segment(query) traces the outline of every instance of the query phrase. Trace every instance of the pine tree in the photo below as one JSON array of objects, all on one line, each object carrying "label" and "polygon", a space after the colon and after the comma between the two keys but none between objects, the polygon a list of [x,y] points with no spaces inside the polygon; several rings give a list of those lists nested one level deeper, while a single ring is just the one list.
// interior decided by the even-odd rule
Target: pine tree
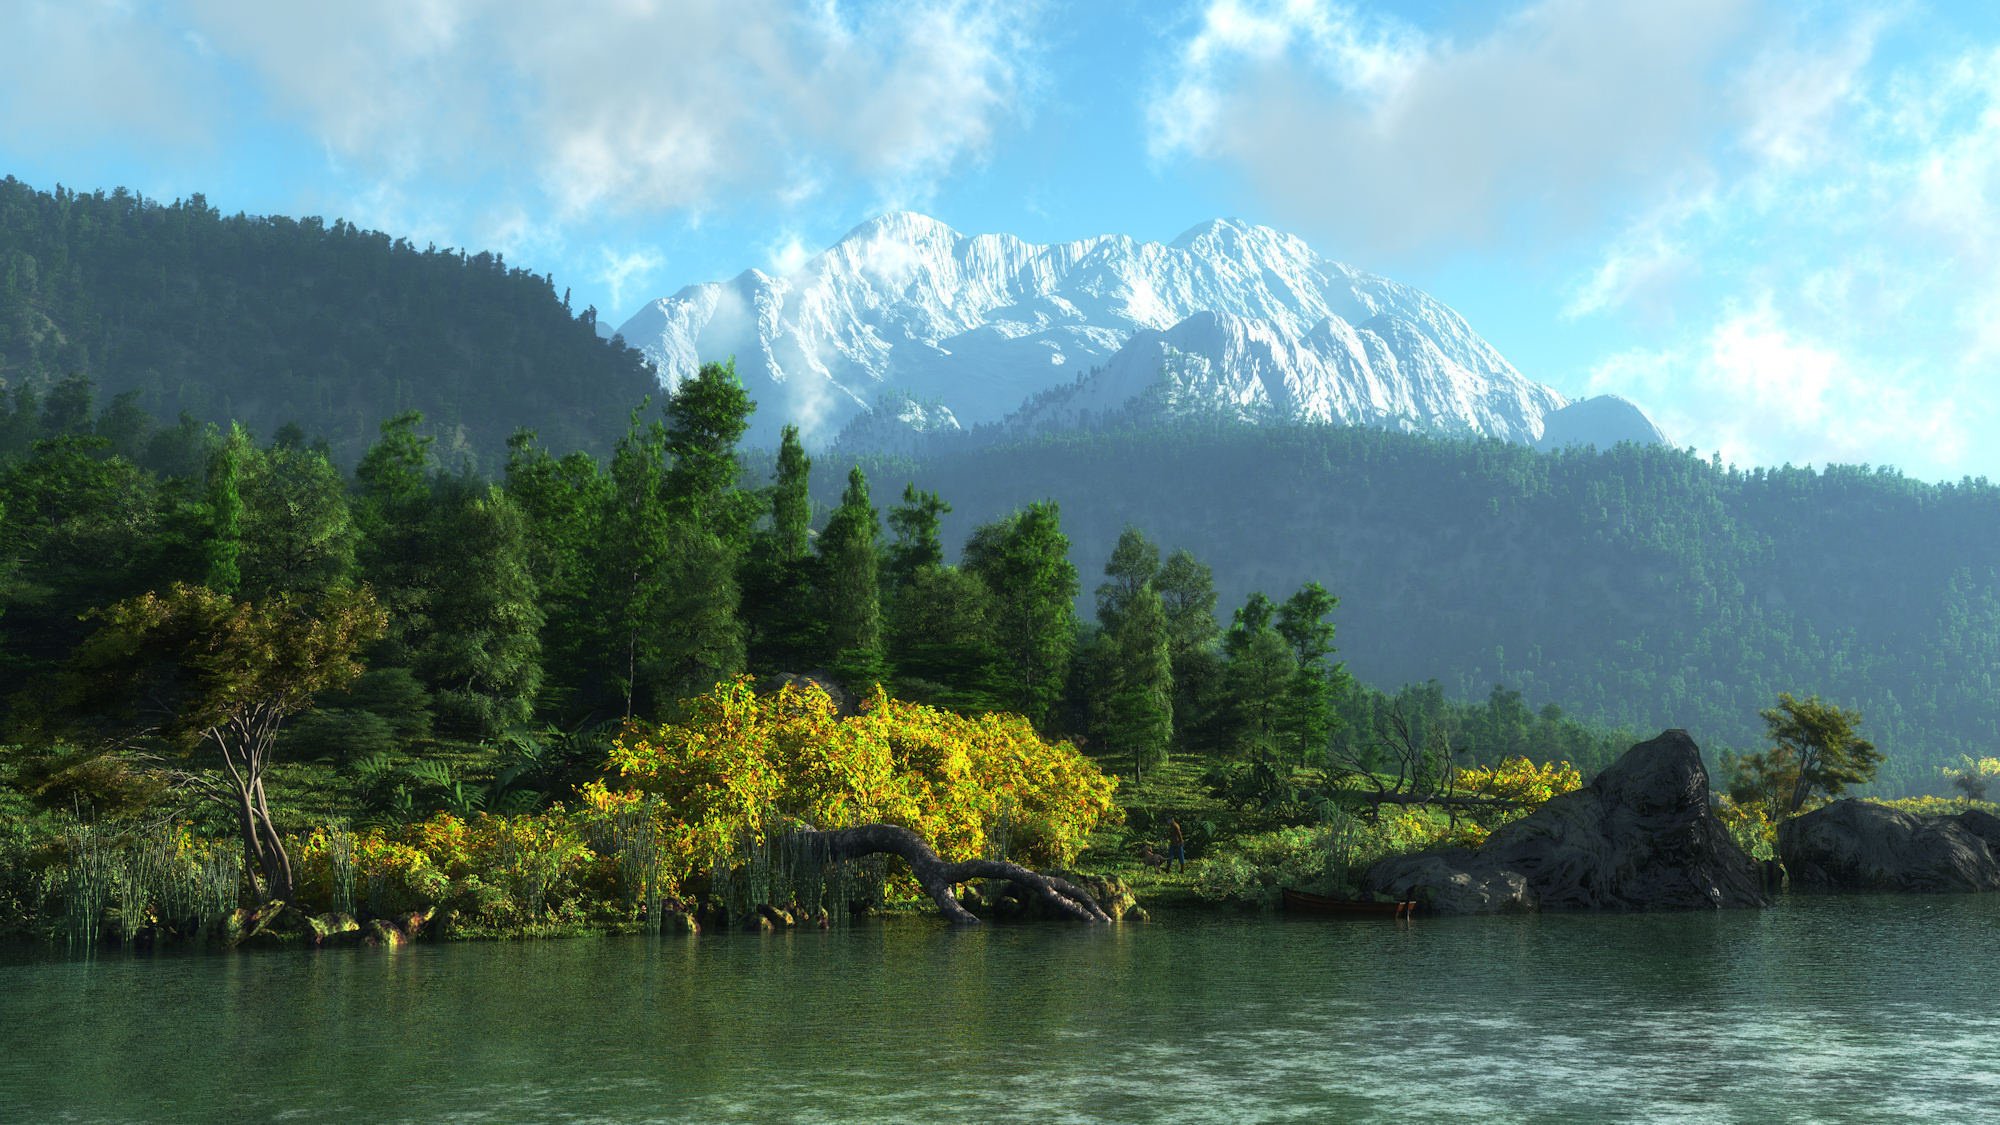
[{"label": "pine tree", "polygon": [[1000,521],[977,528],[965,548],[965,568],[982,580],[994,598],[993,639],[1002,663],[1001,684],[1007,704],[1038,724],[1045,723],[1066,679],[1077,633],[1074,600],[1078,591],[1077,571],[1067,556],[1069,541],[1062,532],[1056,504],[1039,501]]},{"label": "pine tree", "polygon": [[542,677],[540,631],[544,620],[530,563],[531,552],[527,521],[521,509],[501,490],[462,477],[446,482],[434,507],[434,553],[439,577],[430,601],[432,627],[416,656],[417,672],[432,691],[438,721],[445,734],[488,738],[529,721]]},{"label": "pine tree", "polygon": [[920,570],[943,565],[941,517],[953,509],[934,492],[917,490],[913,483],[906,483],[901,504],[889,513],[887,522],[896,539],[888,549],[885,570],[889,588],[893,591],[902,589]]},{"label": "pine tree", "polygon": [[809,488],[811,461],[804,452],[796,426],[788,424],[783,428],[771,500],[773,557],[778,564],[790,563],[806,556],[809,550],[809,531],[811,516]]},{"label": "pine tree", "polygon": [[1317,760],[1332,735],[1337,721],[1335,703],[1344,670],[1327,662],[1333,651],[1334,625],[1327,619],[1339,602],[1318,582],[1309,582],[1278,608],[1275,629],[1291,648],[1296,668],[1284,705],[1280,724],[1285,738],[1287,755],[1294,764],[1308,764]]},{"label": "pine tree", "polygon": [[752,669],[763,672],[797,671],[824,664],[826,624],[818,603],[821,582],[819,559],[810,552],[810,460],[805,454],[795,426],[785,426],[770,494],[770,528],[754,536],[741,572],[741,613],[746,629],[747,660]]},{"label": "pine tree", "polygon": [[1109,632],[1116,632],[1123,613],[1129,602],[1150,585],[1160,570],[1159,548],[1135,528],[1127,527],[1121,534],[1104,571],[1109,580],[1099,585],[1096,592],[1098,621]]},{"label": "pine tree", "polygon": [[862,469],[852,468],[842,499],[820,537],[819,551],[828,647],[832,651],[835,672],[857,689],[864,689],[886,677],[882,648],[878,550],[879,524]]},{"label": "pine tree", "polygon": [[222,595],[235,595],[241,586],[240,556],[242,551],[244,507],[239,488],[243,462],[250,449],[248,437],[239,426],[232,426],[229,436],[211,456],[205,498],[208,532],[204,545],[206,568],[203,585]]},{"label": "pine tree", "polygon": [[738,575],[758,506],[754,495],[740,488],[736,448],[754,408],[732,364],[709,364],[675,390],[667,405],[664,441],[670,464],[664,479],[667,518],[667,548],[659,588],[659,614],[649,623],[659,636],[658,667],[652,691],[658,703],[695,694],[745,669],[748,637],[740,615],[741,597]]},{"label": "pine tree", "polygon": [[612,703],[623,706],[622,693],[610,689],[616,678],[607,659],[619,646],[606,630],[607,616],[596,600],[600,556],[617,552],[604,530],[612,515],[613,480],[592,456],[575,451],[557,460],[526,430],[510,438],[505,490],[523,514],[528,544],[528,563],[543,614],[541,638],[545,671],[537,710],[566,726],[611,713]]},{"label": "pine tree", "polygon": [[641,425],[642,406],[632,412],[626,435],[617,443],[611,459],[601,547],[596,553],[591,605],[602,618],[598,631],[606,639],[608,679],[620,697],[626,717],[652,707],[651,686],[657,680],[662,638],[655,627],[667,611],[666,578],[671,547],[665,493],[666,430],[659,421]]},{"label": "pine tree", "polygon": [[1112,636],[1115,665],[1109,709],[1109,733],[1112,746],[1133,756],[1135,778],[1142,779],[1146,768],[1164,763],[1173,734],[1173,682],[1167,623],[1161,600],[1148,581],[1123,601]]}]

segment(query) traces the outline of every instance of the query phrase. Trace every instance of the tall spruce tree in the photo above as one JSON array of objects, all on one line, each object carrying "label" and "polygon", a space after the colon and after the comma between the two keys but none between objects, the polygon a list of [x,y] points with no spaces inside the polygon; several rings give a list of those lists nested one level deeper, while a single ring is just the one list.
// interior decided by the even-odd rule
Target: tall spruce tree
[{"label": "tall spruce tree", "polygon": [[1123,530],[1105,567],[1106,582],[1099,585],[1096,592],[1098,621],[1109,632],[1116,632],[1124,611],[1129,602],[1152,584],[1160,569],[1160,550],[1137,529],[1129,526]]},{"label": "tall spruce tree", "polygon": [[601,633],[606,639],[606,671],[627,716],[654,709],[653,688],[660,678],[662,636],[656,626],[670,609],[666,588],[672,544],[665,492],[666,433],[661,422],[640,423],[644,404],[632,412],[626,434],[615,446],[610,465],[601,549],[595,552],[594,592],[589,603],[602,617]]},{"label": "tall spruce tree", "polygon": [[429,505],[434,464],[432,455],[433,437],[420,431],[424,415],[410,410],[382,422],[378,441],[366,451],[356,469],[358,491],[354,511],[362,534],[358,552],[361,576],[373,589],[387,615],[388,628],[385,636],[370,654],[370,664],[414,667],[416,650],[430,631],[429,604],[431,590]]},{"label": "tall spruce tree", "polygon": [[205,539],[205,572],[203,583],[208,589],[224,595],[235,595],[241,586],[240,556],[242,551],[244,507],[239,485],[244,461],[251,451],[250,440],[240,426],[232,426],[228,436],[211,456],[206,487],[205,504],[208,534]]},{"label": "tall spruce tree", "polygon": [[804,452],[796,425],[783,426],[774,480],[771,491],[772,556],[780,565],[804,558],[809,553],[809,535],[812,505],[809,492],[811,460]]},{"label": "tall spruce tree", "polygon": [[805,453],[795,425],[784,428],[770,493],[770,526],[754,536],[741,572],[741,608],[746,631],[747,661],[758,672],[799,671],[824,663],[826,623],[816,603],[821,583],[819,559],[811,553],[810,525],[812,506],[809,488],[812,461]]},{"label": "tall spruce tree", "polygon": [[665,478],[668,524],[661,612],[650,624],[661,635],[653,695],[660,702],[696,694],[746,668],[747,636],[740,614],[741,595],[738,574],[756,515],[757,497],[739,487],[740,468],[736,448],[754,408],[732,364],[704,364],[694,377],[678,386],[666,405],[665,449],[671,463]]},{"label": "tall spruce tree", "polygon": [[1000,660],[1000,687],[1007,704],[1037,724],[1044,724],[1062,691],[1078,633],[1073,601],[1078,593],[1078,573],[1068,558],[1069,541],[1061,529],[1059,509],[1053,502],[1042,501],[974,531],[964,552],[965,568],[983,581],[993,598],[992,635]]},{"label": "tall spruce tree", "polygon": [[1218,748],[1218,722],[1224,715],[1223,660],[1217,644],[1221,631],[1215,617],[1217,598],[1211,569],[1184,549],[1169,554],[1154,581],[1166,617],[1174,686],[1174,728],[1177,742],[1184,748],[1205,751]]},{"label": "tall spruce tree", "polygon": [[537,710],[566,726],[612,715],[624,702],[607,654],[617,651],[617,642],[606,630],[607,616],[596,600],[599,555],[616,552],[604,531],[612,516],[613,483],[595,459],[579,450],[557,459],[539,444],[532,431],[520,431],[510,440],[505,489],[524,516],[528,546],[528,565],[538,592],[543,619],[541,638],[545,671]]},{"label": "tall spruce tree", "polygon": [[888,587],[892,592],[901,589],[921,570],[942,565],[944,556],[941,532],[941,517],[953,511],[951,506],[932,491],[918,490],[913,483],[906,483],[900,504],[889,512],[887,522],[895,538],[888,549],[885,569]]},{"label": "tall spruce tree", "polygon": [[1147,769],[1165,763],[1173,734],[1173,681],[1167,622],[1161,600],[1148,581],[1124,599],[1111,634],[1114,662],[1108,729],[1112,746],[1132,756],[1135,779],[1142,780]]},{"label": "tall spruce tree", "polygon": [[437,723],[443,733],[484,739],[528,722],[542,677],[540,631],[544,619],[530,563],[531,549],[527,521],[521,509],[501,489],[462,477],[443,482],[433,508],[435,555],[439,577],[430,599],[431,628],[416,655],[417,672],[432,691]]},{"label": "tall spruce tree", "polygon": [[1295,764],[1309,764],[1320,759],[1337,723],[1336,703],[1345,669],[1331,662],[1335,629],[1329,617],[1340,601],[1316,581],[1307,583],[1278,607],[1274,628],[1290,647],[1297,666],[1282,711],[1280,725],[1284,735],[1286,756]]},{"label": "tall spruce tree", "polygon": [[852,687],[863,691],[887,677],[882,644],[878,546],[880,531],[876,509],[871,504],[865,473],[857,466],[850,471],[847,486],[819,539],[824,616],[827,626],[827,646],[832,653],[834,672]]}]

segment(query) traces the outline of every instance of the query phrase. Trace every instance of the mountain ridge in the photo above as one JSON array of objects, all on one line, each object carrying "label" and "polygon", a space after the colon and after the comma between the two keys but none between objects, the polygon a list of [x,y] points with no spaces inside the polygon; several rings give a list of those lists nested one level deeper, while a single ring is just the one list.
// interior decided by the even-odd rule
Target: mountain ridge
[{"label": "mountain ridge", "polygon": [[[1208,219],[1163,244],[1112,233],[1038,245],[1006,233],[966,235],[921,212],[897,211],[870,218],[784,277],[749,268],[726,281],[689,285],[644,306],[618,332],[649,358],[666,387],[693,374],[702,360],[732,354],[761,411],[748,440],[770,445],[784,423],[798,424],[811,444],[824,445],[881,401],[934,403],[960,425],[1058,426],[1160,399],[1177,411],[1491,436],[1531,444],[1541,438],[1544,417],[1569,405],[1563,395],[1522,375],[1456,311],[1418,289],[1321,256],[1296,235],[1234,219]],[[1068,396],[1088,406],[1051,412],[1049,397],[1075,381],[1095,386]],[[884,419],[872,418],[855,432],[887,437]],[[1167,361],[1161,340],[1183,361],[1178,372]]]}]

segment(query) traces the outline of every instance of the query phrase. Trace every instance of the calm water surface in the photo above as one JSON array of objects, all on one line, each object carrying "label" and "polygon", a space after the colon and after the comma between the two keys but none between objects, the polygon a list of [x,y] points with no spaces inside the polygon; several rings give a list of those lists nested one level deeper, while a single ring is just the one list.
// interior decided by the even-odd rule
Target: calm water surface
[{"label": "calm water surface", "polygon": [[72,960],[17,950],[0,960],[0,1121],[1147,1121],[2000,1121],[2000,895],[1947,898],[1794,900],[1770,911],[1704,915],[1349,921],[1178,919],[1122,928],[992,928],[960,933],[917,920],[824,933],[431,946],[406,949]]}]

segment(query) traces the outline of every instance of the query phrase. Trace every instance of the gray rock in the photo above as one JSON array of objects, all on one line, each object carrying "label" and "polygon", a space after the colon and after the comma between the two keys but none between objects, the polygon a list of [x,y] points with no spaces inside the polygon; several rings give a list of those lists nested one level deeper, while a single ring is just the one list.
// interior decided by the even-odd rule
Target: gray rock
[{"label": "gray rock", "polygon": [[1537,908],[1537,899],[1524,874],[1483,861],[1476,853],[1462,848],[1446,852],[1390,857],[1369,868],[1364,882],[1376,892],[1390,895],[1399,901],[1420,900],[1431,911],[1444,914],[1530,913]]},{"label": "gray rock", "polygon": [[1366,872],[1363,886],[1373,892],[1415,898],[1439,913],[1487,913],[1539,909],[1618,910],[1701,909],[1764,905],[1755,863],[1739,849],[1710,808],[1708,778],[1695,743],[1684,731],[1671,730],[1634,747],[1584,788],[1552,799],[1533,813],[1496,831],[1482,848],[1385,859]]},{"label": "gray rock", "polygon": [[2000,841],[2000,819],[1974,810],[1955,817],[1924,817],[1856,799],[1844,799],[1784,822],[1778,829],[1778,849],[1795,890],[1941,893],[2000,890],[2000,862],[1996,862],[1994,842]]},{"label": "gray rock", "polygon": [[1983,841],[1996,859],[2000,861],[2000,818],[1981,810],[1969,809],[1954,818],[1960,827]]}]

